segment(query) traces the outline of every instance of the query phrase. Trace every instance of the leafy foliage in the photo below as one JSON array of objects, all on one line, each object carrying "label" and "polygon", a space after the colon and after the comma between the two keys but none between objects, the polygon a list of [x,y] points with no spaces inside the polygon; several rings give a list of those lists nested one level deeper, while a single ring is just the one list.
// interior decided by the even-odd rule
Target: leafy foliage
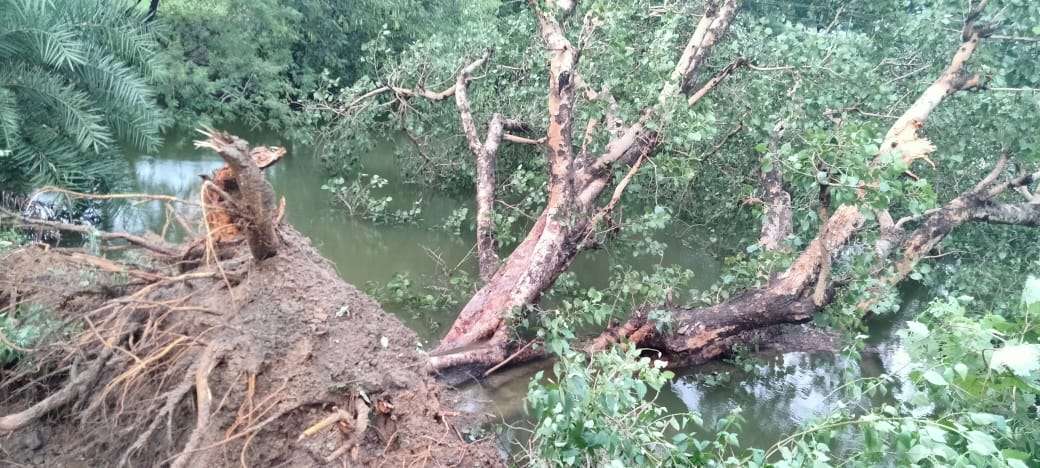
[{"label": "leafy foliage", "polygon": [[719,421],[716,441],[706,442],[693,439],[688,433],[704,423],[696,414],[669,414],[665,408],[654,404],[653,397],[674,374],[662,368],[667,363],[640,356],[641,351],[634,348],[623,351],[615,349],[588,357],[583,353],[569,348],[570,331],[561,322],[549,319],[547,329],[547,345],[558,358],[549,379],[540,371],[530,383],[526,406],[536,422],[524,454],[530,466],[691,466],[726,457],[727,451],[740,447],[735,432],[742,421],[738,413]]},{"label": "leafy foliage", "polygon": [[200,121],[214,123],[241,122],[253,127],[287,129],[301,117],[294,114],[298,101],[310,95],[323,73],[331,73],[348,83],[368,74],[378,73],[383,54],[389,54],[435,27],[449,27],[454,1],[389,0],[336,1],[330,0],[220,0],[201,2],[186,0],[163,0],[158,21],[165,30],[164,51],[168,72],[158,98],[171,111],[177,125],[194,126]]},{"label": "leafy foliage", "polygon": [[149,27],[124,1],[104,2],[89,0],[71,0],[58,3],[48,0],[1,0],[0,5],[0,117],[0,184],[22,190],[30,186],[56,184],[82,190],[109,190],[116,187],[126,166],[120,155],[119,143],[127,143],[136,148],[150,150],[158,145],[161,119],[149,82],[156,68],[154,36]]}]

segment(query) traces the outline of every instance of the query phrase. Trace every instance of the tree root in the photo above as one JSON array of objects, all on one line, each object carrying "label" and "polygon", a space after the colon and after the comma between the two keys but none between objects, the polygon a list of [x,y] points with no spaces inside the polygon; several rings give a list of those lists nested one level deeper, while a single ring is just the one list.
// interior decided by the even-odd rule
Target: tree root
[{"label": "tree root", "polygon": [[191,454],[201,441],[203,434],[208,427],[211,414],[212,395],[208,383],[209,376],[222,357],[223,350],[211,345],[201,353],[194,377],[194,384],[196,391],[196,398],[197,412],[196,427],[192,432],[183,450],[171,464],[171,468],[183,468],[189,463]]},{"label": "tree root", "polygon": [[[138,437],[124,453],[120,461],[118,467],[130,466],[129,459],[146,445],[151,437],[165,418],[172,417],[173,411],[183,398],[193,389],[195,384],[192,372],[185,373],[183,381],[178,386],[166,393],[162,399],[164,403],[160,410],[154,417],[149,425]],[[168,424],[172,426],[172,422],[167,418]],[[172,443],[172,433],[170,438]]]},{"label": "tree root", "polygon": [[61,389],[27,409],[20,412],[0,417],[0,433],[11,432],[22,428],[48,413],[62,406],[71,402],[85,391],[95,382],[105,365],[113,354],[113,348],[109,347],[102,350],[100,355],[90,364],[89,368],[82,373],[77,375],[75,364],[70,371],[70,382]]},{"label": "tree root", "polygon": [[366,403],[361,399],[357,397],[355,404],[356,415],[353,427],[353,436],[330,454],[324,461],[327,464],[340,458],[354,447],[359,444],[362,439],[369,424],[369,418],[370,410]]},{"label": "tree root", "polygon": [[124,240],[132,245],[143,248],[165,257],[176,257],[179,253],[173,247],[159,244],[147,240],[142,237],[123,232],[112,232],[100,231],[88,225],[76,225],[33,218],[4,209],[0,208],[0,220],[10,219],[14,225],[22,227],[30,227],[57,230],[95,236],[104,241]]}]

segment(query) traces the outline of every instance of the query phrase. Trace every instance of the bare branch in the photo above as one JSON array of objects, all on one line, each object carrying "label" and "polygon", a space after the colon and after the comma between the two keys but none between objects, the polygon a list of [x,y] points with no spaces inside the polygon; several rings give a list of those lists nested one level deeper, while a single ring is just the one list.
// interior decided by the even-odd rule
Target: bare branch
[{"label": "bare branch", "polygon": [[693,106],[709,92],[715,88],[716,86],[742,66],[746,66],[748,62],[746,58],[741,57],[727,65],[703,85],[696,91],[692,93],[688,99],[688,105]]},{"label": "bare branch", "polygon": [[168,257],[177,256],[181,254],[172,247],[151,242],[142,237],[123,232],[109,232],[97,230],[90,225],[69,224],[28,217],[21,214],[0,208],[0,222],[7,223],[6,219],[10,219],[12,224],[17,226],[74,232],[88,236],[95,235],[99,239],[107,241],[122,240],[134,245]]},{"label": "bare branch", "polygon": [[1002,174],[1006,167],[1009,159],[1007,153],[1003,153],[999,158],[994,167],[987,176],[986,176],[978,183],[975,186],[971,191],[975,193],[978,193],[985,189],[994,183],[1001,174]]},{"label": "bare branch", "polygon": [[977,75],[969,76],[965,71],[965,65],[976,49],[981,39],[992,33],[987,26],[978,26],[976,22],[987,2],[983,0],[980,4],[972,8],[965,22],[962,37],[962,42],[941,76],[926,89],[918,98],[897,120],[886,135],[877,158],[898,150],[902,159],[909,165],[919,158],[931,162],[928,155],[935,151],[935,146],[926,138],[919,136],[918,132],[933,110],[947,97],[958,91],[980,87],[980,79]]},{"label": "bare branch", "polygon": [[783,188],[783,178],[779,156],[779,143],[783,136],[785,125],[781,120],[775,126],[770,139],[767,153],[763,156],[764,164],[769,166],[768,170],[761,170],[759,177],[759,182],[762,199],[765,205],[765,212],[759,242],[766,250],[777,251],[785,249],[783,242],[793,232],[793,212],[790,194]]}]

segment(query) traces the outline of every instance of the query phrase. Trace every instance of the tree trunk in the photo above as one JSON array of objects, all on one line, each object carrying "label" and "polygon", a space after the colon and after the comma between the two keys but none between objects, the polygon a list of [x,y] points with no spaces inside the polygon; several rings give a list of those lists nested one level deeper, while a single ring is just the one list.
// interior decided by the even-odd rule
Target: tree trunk
[{"label": "tree trunk", "polygon": [[[640,310],[626,323],[602,334],[587,347],[588,352],[598,351],[623,339],[637,346],[649,346],[669,355],[674,364],[697,364],[714,358],[727,351],[742,333],[786,323],[798,323],[810,320],[813,314],[832,300],[835,286],[829,274],[831,262],[863,224],[866,217],[853,205],[842,205],[822,225],[816,237],[788,269],[762,287],[747,291],[715,306],[693,309],[671,308],[669,328],[663,331]],[[956,227],[968,220],[1034,225],[1039,221],[1040,205],[995,203],[991,200],[1008,188],[1031,184],[1035,175],[1028,175],[1000,184],[995,183],[1006,166],[1006,158],[1002,157],[990,174],[972,189],[924,217],[923,224],[906,237],[899,226],[912,217],[894,224],[887,210],[877,212],[882,235],[875,246],[879,271],[884,267],[889,253],[898,245],[903,252],[902,259],[896,263],[895,272],[883,279],[882,285],[895,285],[906,277],[917,263]],[[964,69],[980,39],[992,33],[991,27],[975,25],[985,1],[969,13],[962,34],[962,43],[944,72],[906,111],[889,130],[872,164],[876,167],[886,162],[883,157],[896,150],[908,166],[918,159],[925,159],[936,147],[917,133],[933,110],[950,94],[978,86],[978,77],[968,77]],[[777,250],[790,222],[790,195],[783,189],[778,160],[769,159],[770,168],[759,175],[766,207],[760,242],[766,249]],[[768,156],[775,156],[781,124],[774,132]],[[864,313],[876,302],[877,294],[858,305]]]},{"label": "tree trunk", "polygon": [[[511,339],[507,320],[537,302],[540,297],[570,265],[581,250],[594,243],[596,228],[612,211],[643,161],[652,154],[658,143],[658,135],[645,126],[655,120],[660,128],[668,119],[667,106],[690,84],[713,47],[728,27],[736,10],[736,0],[728,0],[707,10],[678,61],[670,80],[663,84],[656,105],[645,109],[638,121],[622,131],[609,109],[606,118],[612,138],[603,154],[594,159],[585,150],[576,156],[573,138],[574,111],[578,88],[585,88],[586,95],[594,99],[597,94],[587,88],[577,69],[580,52],[567,38],[553,14],[541,10],[538,2],[531,0],[531,6],[537,15],[540,34],[549,51],[548,126],[544,144],[549,162],[549,177],[546,206],[525,238],[465,306],[433,354],[431,362],[435,370],[466,364],[495,365],[507,358]],[[480,146],[464,95],[459,106],[468,141],[478,161],[478,251],[488,251],[493,240],[488,232],[490,221],[481,216],[494,193],[486,185],[494,176],[488,172],[491,165],[480,161],[489,159],[488,145]],[[614,177],[614,169],[622,164],[630,166],[628,173],[616,186],[610,201],[597,208],[597,200]],[[694,96],[702,96],[737,67],[731,65],[724,73],[708,81]],[[484,254],[479,253],[482,277],[486,276]],[[488,142],[497,129],[494,118],[489,129]],[[609,103],[613,99],[604,87],[603,96]],[[578,37],[587,38],[592,32],[586,29]],[[592,28],[595,22],[585,21],[585,28]],[[587,135],[594,131],[595,124],[589,124]]]},{"label": "tree trunk", "polygon": [[[219,239],[228,239],[228,232],[233,237],[243,225],[247,242],[255,260],[262,260],[272,257],[277,253],[276,219],[276,203],[273,188],[260,171],[279,160],[285,153],[284,148],[250,147],[247,141],[223,132],[203,132],[207,139],[194,142],[196,147],[212,149],[228,164],[217,172],[220,186],[210,184],[205,187],[202,194],[207,202],[207,209],[215,210],[215,216],[207,215],[206,219],[211,235],[215,230]],[[223,223],[214,227],[213,222]]]},{"label": "tree trunk", "polygon": [[[666,308],[672,317],[666,330],[658,330],[658,325],[649,319],[645,310],[636,311],[630,320],[603,333],[586,348],[591,353],[623,340],[637,346],[652,348],[665,353],[672,366],[696,365],[712,360],[726,353],[736,344],[744,342],[749,333],[782,324],[805,323],[831,301],[838,286],[829,277],[823,277],[825,294],[822,299],[815,292],[821,273],[836,252],[850,240],[865,219],[854,206],[842,205],[826,223],[820,234],[784,273],[768,282],[765,286],[744,292],[720,304],[694,309]],[[901,255],[891,273],[882,279],[881,286],[894,286],[906,278],[917,264],[953,230],[968,221],[1036,227],[1040,227],[1040,203],[997,203],[993,198],[1011,188],[1030,184],[1040,176],[1038,172],[998,184],[993,177],[930,213],[913,232],[895,239],[882,237],[878,242],[895,242],[900,245]],[[880,297],[880,290],[875,289],[856,307],[863,312],[868,311]],[[999,163],[991,174],[998,175],[1005,165]],[[879,257],[878,262],[884,263],[886,259]]]}]

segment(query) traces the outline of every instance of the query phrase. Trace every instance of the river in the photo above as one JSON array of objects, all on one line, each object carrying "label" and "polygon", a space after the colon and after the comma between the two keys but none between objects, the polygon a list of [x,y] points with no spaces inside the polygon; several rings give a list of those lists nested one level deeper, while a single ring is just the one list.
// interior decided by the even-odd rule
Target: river
[{"label": "river", "polygon": [[[286,219],[310,238],[322,254],[333,262],[342,279],[364,289],[369,284],[384,284],[399,273],[407,273],[416,286],[437,276],[440,268],[431,251],[446,264],[455,265],[470,255],[475,233],[466,229],[459,236],[437,228],[454,209],[473,206],[473,199],[425,190],[401,180],[390,142],[361,158],[364,172],[377,174],[390,181],[377,195],[394,197],[395,203],[405,207],[421,196],[423,220],[415,224],[377,224],[351,218],[331,203],[330,194],[320,189],[327,179],[320,162],[304,147],[295,147],[270,133],[240,132],[253,144],[285,145],[289,150],[287,157],[266,172],[276,192],[287,200]],[[717,363],[683,371],[658,397],[658,402],[675,412],[691,410],[701,413],[707,423],[740,406],[747,422],[740,431],[742,445],[766,448],[800,425],[829,413],[841,403],[840,387],[847,369],[857,376],[900,375],[908,359],[893,337],[894,318],[871,325],[871,352],[856,362],[828,352],[794,352],[758,357],[746,366]],[[201,174],[209,174],[224,163],[213,153],[195,150],[190,143],[196,134],[186,132],[167,135],[165,145],[153,155],[141,155],[131,158],[137,191],[166,194],[197,201]],[[713,254],[711,235],[693,235],[682,240],[661,237],[668,247],[663,259],[647,260],[607,249],[582,254],[571,270],[582,285],[602,287],[608,283],[610,266],[618,261],[637,269],[650,269],[654,263],[678,265],[695,271],[694,287],[704,289],[714,283],[721,273],[721,262]],[[523,421],[523,401],[531,375],[545,367],[544,363],[511,370],[488,381],[464,387],[462,410],[490,412],[509,422]],[[426,347],[443,335],[458,311],[452,308],[434,313],[419,312],[389,303],[383,306],[414,330]],[[138,232],[163,226],[164,208],[152,202],[121,209],[114,221],[116,228]],[[909,295],[904,308],[918,307],[923,299],[920,294]],[[718,381],[704,377],[724,373],[730,377]]]}]

